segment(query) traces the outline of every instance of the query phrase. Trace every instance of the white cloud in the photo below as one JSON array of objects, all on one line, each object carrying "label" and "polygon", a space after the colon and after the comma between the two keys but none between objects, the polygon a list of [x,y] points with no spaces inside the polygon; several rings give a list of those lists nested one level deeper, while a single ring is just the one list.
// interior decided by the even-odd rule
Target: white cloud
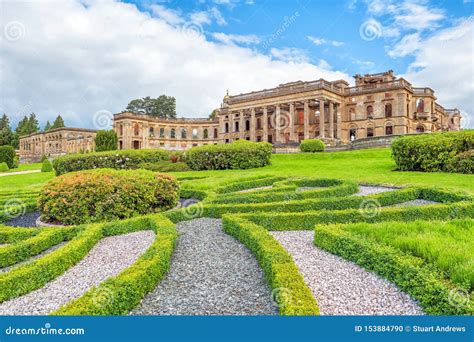
[{"label": "white cloud", "polygon": [[[43,123],[61,113],[69,126],[93,127],[93,114],[104,109],[113,113],[123,110],[131,99],[149,95],[154,96],[165,94],[176,97],[178,116],[203,117],[219,106],[226,89],[232,94],[272,87],[279,84],[300,79],[305,80],[324,78],[328,80],[342,79],[351,80],[347,74],[330,70],[327,65],[316,65],[309,63],[307,57],[296,50],[273,51],[273,56],[267,56],[248,48],[208,41],[202,34],[190,35],[178,26],[169,24],[170,17],[165,21],[138,10],[134,5],[110,1],[90,1],[86,7],[77,0],[56,2],[2,2],[2,24],[0,28],[0,66],[1,76],[0,111],[16,118],[32,111],[36,112]],[[7,24],[15,22],[20,23],[20,34],[5,29]]]},{"label": "white cloud", "polygon": [[258,36],[254,35],[246,35],[226,34],[221,32],[217,32],[212,34],[213,37],[217,40],[223,43],[228,44],[244,44],[248,45],[253,44],[258,44],[260,43],[260,39]]},{"label": "white cloud", "polygon": [[419,33],[415,33],[404,36],[394,47],[390,47],[388,54],[391,57],[403,57],[412,54],[420,48],[420,37]]},{"label": "white cloud", "polygon": [[435,90],[439,103],[448,108],[456,107],[471,115],[471,128],[474,123],[473,111],[474,105],[474,56],[472,43],[474,38],[474,27],[472,18],[467,18],[458,22],[455,26],[439,31],[426,40],[418,43],[419,45],[415,53],[415,60],[409,67],[407,73],[403,76],[415,86],[428,86]]},{"label": "white cloud", "polygon": [[307,39],[313,43],[314,44],[318,46],[325,44],[328,44],[337,47],[344,45],[344,43],[339,41],[329,40],[325,40],[327,39],[311,36],[307,36]]},{"label": "white cloud", "polygon": [[306,52],[303,50],[296,48],[285,47],[283,48],[272,48],[270,51],[271,54],[275,59],[286,62],[300,64],[305,64],[309,62],[309,58]]},{"label": "white cloud", "polygon": [[216,23],[220,26],[228,25],[225,19],[222,15],[220,11],[215,7],[213,7],[206,11],[202,11],[194,12],[190,15],[190,19],[194,22],[198,23],[199,24],[211,24],[214,19]]},{"label": "white cloud", "polygon": [[175,10],[169,9],[161,5],[155,4],[154,4],[150,6],[151,12],[152,10],[153,15],[164,20],[168,23],[172,25],[180,24],[184,21],[179,12]]}]

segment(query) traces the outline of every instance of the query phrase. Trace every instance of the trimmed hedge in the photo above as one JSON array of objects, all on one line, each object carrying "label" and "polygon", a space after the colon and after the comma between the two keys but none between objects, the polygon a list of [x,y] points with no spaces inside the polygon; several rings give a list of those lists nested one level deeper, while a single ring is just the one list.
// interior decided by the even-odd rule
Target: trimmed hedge
[{"label": "trimmed hedge", "polygon": [[[321,226],[317,225],[315,229],[314,244],[320,248],[354,262],[370,271],[374,272],[392,282],[416,299],[428,314],[443,315],[474,315],[474,296],[470,293],[470,299],[466,305],[453,305],[453,293],[459,292],[459,287],[442,277],[443,273],[427,263],[422,258],[405,253],[398,249],[390,246],[378,243],[366,237],[360,237],[350,233],[350,225],[335,225]],[[372,229],[378,229],[376,225]],[[437,224],[433,222],[428,224]]]},{"label": "trimmed hedge", "polygon": [[270,165],[272,150],[272,145],[265,142],[256,143],[243,140],[241,140],[228,144],[208,145],[190,148],[186,153],[186,162],[192,170],[212,170],[235,169],[243,169],[256,168]]},{"label": "trimmed hedge", "polygon": [[179,172],[190,171],[190,169],[186,163],[182,162],[173,162],[175,163],[168,161],[159,161],[161,162],[151,163],[143,163],[139,164],[138,168],[144,169],[156,172]]},{"label": "trimmed hedge", "polygon": [[252,189],[255,188],[272,185],[276,182],[286,179],[286,177],[276,176],[264,176],[252,179],[244,180],[240,179],[229,184],[218,187],[215,191],[218,194],[222,194]]},{"label": "trimmed hedge", "polygon": [[11,169],[17,167],[15,160],[16,155],[15,150],[12,146],[6,145],[2,146],[0,146],[0,163],[6,163],[9,169]]},{"label": "trimmed hedge", "polygon": [[[468,131],[437,133],[401,137],[394,140],[391,145],[392,155],[397,165],[397,169],[403,171],[423,171],[428,172],[449,171],[453,172],[457,170],[449,165],[457,165],[457,161],[451,161],[460,153],[474,149],[474,129]],[[456,160],[462,159],[463,155]]]},{"label": "trimmed hedge", "polygon": [[34,229],[16,228],[5,226],[0,226],[0,244],[13,244],[32,237],[39,233],[39,229]]},{"label": "trimmed hedge", "polygon": [[45,159],[42,163],[41,173],[42,172],[50,172],[54,171],[53,168],[52,163],[47,159]]},{"label": "trimmed hedge", "polygon": [[99,152],[84,154],[71,154],[60,157],[53,161],[53,166],[56,172],[56,175],[61,175],[69,172],[101,168],[124,169],[137,169],[141,163],[155,163],[164,160],[169,160],[170,156],[169,152],[161,149],[147,149],[145,150],[123,150]]},{"label": "trimmed hedge", "polygon": [[455,172],[469,174],[474,174],[474,150],[467,150],[469,151],[462,152],[458,154],[450,160],[446,167],[449,172]]},{"label": "trimmed hedge", "polygon": [[155,240],[145,253],[132,265],[116,276],[108,279],[96,287],[89,290],[81,297],[68,303],[53,314],[58,315],[121,315],[125,314],[138,305],[143,297],[152,290],[168,271],[177,236],[177,232],[173,224],[165,218],[159,215],[154,215],[126,221],[113,223],[105,225],[103,229],[104,236],[123,234],[135,231],[149,229],[154,231],[156,235]]},{"label": "trimmed hedge", "polygon": [[11,266],[38,254],[63,241],[67,241],[73,238],[76,233],[77,235],[77,230],[73,228],[44,228],[39,231],[39,233],[30,238],[6,246],[0,247],[0,267],[4,267]]},{"label": "trimmed hedge", "polygon": [[174,178],[165,174],[156,174],[150,171],[142,170],[121,170],[99,169],[71,173],[52,179],[44,188],[38,200],[38,205],[42,213],[43,220],[50,222],[58,221],[65,224],[75,224],[96,222],[128,218],[153,212],[166,210],[174,207],[178,200],[178,184]]},{"label": "trimmed hedge", "polygon": [[306,139],[301,142],[299,146],[302,153],[303,152],[322,152],[324,151],[326,146],[324,142],[322,140],[318,139]]},{"label": "trimmed hedge", "polygon": [[5,172],[9,171],[9,168],[6,162],[0,162],[0,172]]},{"label": "trimmed hedge", "polygon": [[294,262],[292,258],[284,248],[264,229],[250,222],[228,215],[223,215],[223,228],[226,233],[231,235],[249,248],[256,258],[264,272],[267,281],[272,291],[272,295],[278,306],[281,315],[319,315],[319,309],[317,303]]}]

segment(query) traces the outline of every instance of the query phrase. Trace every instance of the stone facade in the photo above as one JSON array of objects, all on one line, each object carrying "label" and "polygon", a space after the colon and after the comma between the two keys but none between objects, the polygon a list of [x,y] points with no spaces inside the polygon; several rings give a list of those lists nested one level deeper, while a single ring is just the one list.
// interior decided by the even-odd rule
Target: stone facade
[{"label": "stone facade", "polygon": [[275,88],[232,96],[226,96],[221,106],[219,117],[219,140],[223,143],[241,139],[256,141],[267,141],[277,145],[300,142],[305,139],[320,138],[332,145],[345,144],[356,139],[394,135],[460,129],[460,112],[456,109],[446,109],[437,103],[432,88],[416,88],[403,78],[396,78],[391,70],[380,74],[355,75],[355,86],[351,88],[345,80],[330,82],[322,79],[309,82],[300,81],[283,84]]},{"label": "stone facade", "polygon": [[94,139],[96,134],[96,130],[73,128],[58,128],[42,132],[34,133],[20,138],[19,151],[21,162],[36,162],[40,160],[43,155],[53,158],[69,153],[90,152],[94,150]]},{"label": "stone facade", "polygon": [[[392,140],[379,138],[399,135],[460,129],[460,112],[456,109],[446,109],[437,103],[433,89],[413,87],[406,79],[394,77],[392,70],[377,74],[355,75],[355,87],[350,87],[344,79],[330,82],[323,79],[307,82],[298,81],[280,85],[274,88],[232,96],[226,95],[215,119],[178,119],[168,120],[126,112],[114,114],[113,126],[118,136],[119,149],[137,149],[160,148],[171,150],[183,150],[196,146],[231,142],[240,139],[255,141],[268,141],[276,147],[296,147],[298,143],[305,139],[320,138],[333,147],[345,145],[358,140],[372,138],[378,141]],[[95,131],[82,129],[62,128],[20,138],[20,155],[25,160],[38,159],[44,154],[52,157],[69,153],[93,150]]]}]

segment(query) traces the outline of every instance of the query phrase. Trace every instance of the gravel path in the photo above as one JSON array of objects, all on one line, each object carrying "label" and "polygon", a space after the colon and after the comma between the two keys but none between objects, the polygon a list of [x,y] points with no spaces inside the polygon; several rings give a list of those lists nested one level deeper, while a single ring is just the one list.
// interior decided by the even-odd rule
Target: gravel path
[{"label": "gravel path", "polygon": [[377,186],[359,185],[359,189],[358,193],[354,194],[354,196],[367,196],[369,195],[381,193],[389,191],[399,190],[401,188],[391,187],[381,186]]},{"label": "gravel path", "polygon": [[261,190],[274,188],[272,187],[274,186],[270,185],[268,186],[264,186],[248,189],[247,189],[236,191],[236,193],[245,193]]},{"label": "gravel path", "polygon": [[26,213],[10,220],[5,222],[4,224],[8,226],[17,227],[36,227],[36,222],[37,218],[41,216],[40,212],[39,211],[35,211],[35,212]]},{"label": "gravel path", "polygon": [[0,268],[0,273],[7,272],[16,267],[24,264],[32,262],[32,261],[52,252],[59,248],[63,246],[67,243],[67,241],[63,241],[36,255],[29,258],[28,259],[13,265],[2,268]]},{"label": "gravel path", "polygon": [[141,231],[129,234],[107,237],[98,242],[84,259],[60,276],[43,287],[20,297],[9,300],[0,304],[0,315],[44,315],[56,310],[66,303],[83,295],[88,289],[99,284],[108,278],[116,275],[134,263],[137,259],[151,244],[155,237],[153,231]]},{"label": "gravel path", "polygon": [[386,207],[404,207],[417,206],[421,206],[435,204],[441,204],[438,202],[421,199],[415,199],[417,200],[412,200],[388,206]]},{"label": "gravel path", "polygon": [[296,190],[296,192],[313,191],[314,190],[324,189],[324,187],[313,187],[305,186],[303,187],[298,187]]},{"label": "gravel path", "polygon": [[318,303],[322,315],[419,315],[423,313],[418,304],[406,294],[398,290],[396,286],[372,273],[366,271],[353,263],[326,252],[313,245],[314,231],[276,231],[271,233],[290,253],[299,268]]},{"label": "gravel path", "polygon": [[0,177],[9,176],[18,175],[34,173],[38,173],[42,171],[40,170],[26,170],[24,171],[8,172],[4,173],[0,173]]},{"label": "gravel path", "polygon": [[232,237],[222,232],[221,221],[217,219],[201,218],[176,224],[180,234],[172,260],[169,272],[156,288],[145,297],[140,305],[129,314],[134,315],[276,315],[278,311],[271,298],[271,293],[265,281],[263,273],[254,257],[246,247]]}]

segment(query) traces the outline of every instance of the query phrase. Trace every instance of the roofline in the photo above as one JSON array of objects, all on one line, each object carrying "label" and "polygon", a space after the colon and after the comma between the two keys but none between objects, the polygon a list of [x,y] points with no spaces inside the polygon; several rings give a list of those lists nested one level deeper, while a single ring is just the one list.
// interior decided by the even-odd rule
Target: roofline
[{"label": "roofline", "polygon": [[20,136],[20,140],[22,138],[30,137],[43,134],[46,134],[58,132],[65,130],[80,132],[95,133],[99,130],[83,128],[67,127],[62,127],[60,128],[56,128],[45,131],[35,132],[28,135],[26,135]]}]

